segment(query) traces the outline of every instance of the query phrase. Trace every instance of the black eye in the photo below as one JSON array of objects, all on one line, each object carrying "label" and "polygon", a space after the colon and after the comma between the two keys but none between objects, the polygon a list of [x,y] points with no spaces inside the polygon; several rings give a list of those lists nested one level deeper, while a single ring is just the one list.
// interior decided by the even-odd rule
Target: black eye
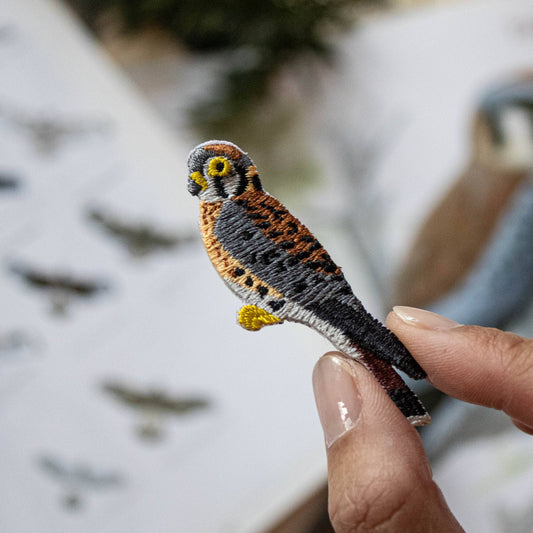
[{"label": "black eye", "polygon": [[224,163],[220,162],[219,161],[216,165],[216,168],[218,172],[222,172],[223,171],[225,167]]}]

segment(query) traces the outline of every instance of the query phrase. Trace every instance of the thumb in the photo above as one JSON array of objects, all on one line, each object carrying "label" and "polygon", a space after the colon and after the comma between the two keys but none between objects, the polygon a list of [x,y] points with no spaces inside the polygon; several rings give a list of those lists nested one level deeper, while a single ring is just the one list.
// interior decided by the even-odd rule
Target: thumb
[{"label": "thumb", "polygon": [[462,531],[446,504],[439,489],[432,480],[431,471],[418,434],[364,367],[339,353],[328,353],[317,362],[313,375],[313,384],[317,406],[327,445],[330,519],[337,533],[382,530],[393,532]]},{"label": "thumb", "polygon": [[408,307],[395,307],[393,312],[387,317],[387,324],[408,348],[427,373],[430,381],[443,392],[462,400],[502,410],[510,416],[518,427],[528,432],[533,432],[533,341],[498,329],[475,326],[462,326],[448,319],[431,312]]}]

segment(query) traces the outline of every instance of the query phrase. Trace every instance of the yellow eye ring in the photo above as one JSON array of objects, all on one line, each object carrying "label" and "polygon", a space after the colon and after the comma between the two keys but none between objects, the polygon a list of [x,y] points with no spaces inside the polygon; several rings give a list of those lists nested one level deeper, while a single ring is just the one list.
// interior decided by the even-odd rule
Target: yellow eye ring
[{"label": "yellow eye ring", "polygon": [[230,172],[232,167],[230,162],[226,158],[222,157],[215,157],[210,160],[208,167],[208,175],[211,177],[223,177],[227,176]]}]

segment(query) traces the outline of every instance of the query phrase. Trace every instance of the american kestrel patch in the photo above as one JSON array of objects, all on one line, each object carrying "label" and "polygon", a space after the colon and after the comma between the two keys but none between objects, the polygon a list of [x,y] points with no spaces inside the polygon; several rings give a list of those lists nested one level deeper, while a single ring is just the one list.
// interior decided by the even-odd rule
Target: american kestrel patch
[{"label": "american kestrel patch", "polygon": [[427,425],[430,421],[430,416],[418,399],[391,366],[396,367],[415,379],[423,379],[426,374],[398,338],[381,323],[369,314],[353,293],[341,271],[311,232],[278,201],[263,190],[257,169],[248,155],[235,145],[226,141],[211,141],[198,145],[190,154],[188,160],[188,191],[200,199],[200,225],[203,239],[209,258],[228,287],[246,303],[237,314],[240,325],[249,330],[256,331],[267,325],[291,321],[305,324],[323,335],[339,350],[363,364],[375,377],[401,411],[413,425]]}]

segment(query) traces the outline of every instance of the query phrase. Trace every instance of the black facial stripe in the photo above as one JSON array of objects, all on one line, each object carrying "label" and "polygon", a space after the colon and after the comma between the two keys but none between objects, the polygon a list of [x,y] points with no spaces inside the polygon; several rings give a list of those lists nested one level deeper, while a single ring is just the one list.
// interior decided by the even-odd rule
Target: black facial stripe
[{"label": "black facial stripe", "polygon": [[263,189],[258,175],[254,175],[252,178],[252,183],[256,191],[262,191]]},{"label": "black facial stripe", "polygon": [[248,183],[248,179],[246,177],[243,173],[239,172],[239,185],[236,191],[235,195],[238,196],[244,193],[246,189]]},{"label": "black facial stripe", "polygon": [[219,176],[217,176],[213,178],[214,186],[219,196],[223,198],[227,198],[229,196],[228,195],[225,190],[222,182],[222,178]]}]

